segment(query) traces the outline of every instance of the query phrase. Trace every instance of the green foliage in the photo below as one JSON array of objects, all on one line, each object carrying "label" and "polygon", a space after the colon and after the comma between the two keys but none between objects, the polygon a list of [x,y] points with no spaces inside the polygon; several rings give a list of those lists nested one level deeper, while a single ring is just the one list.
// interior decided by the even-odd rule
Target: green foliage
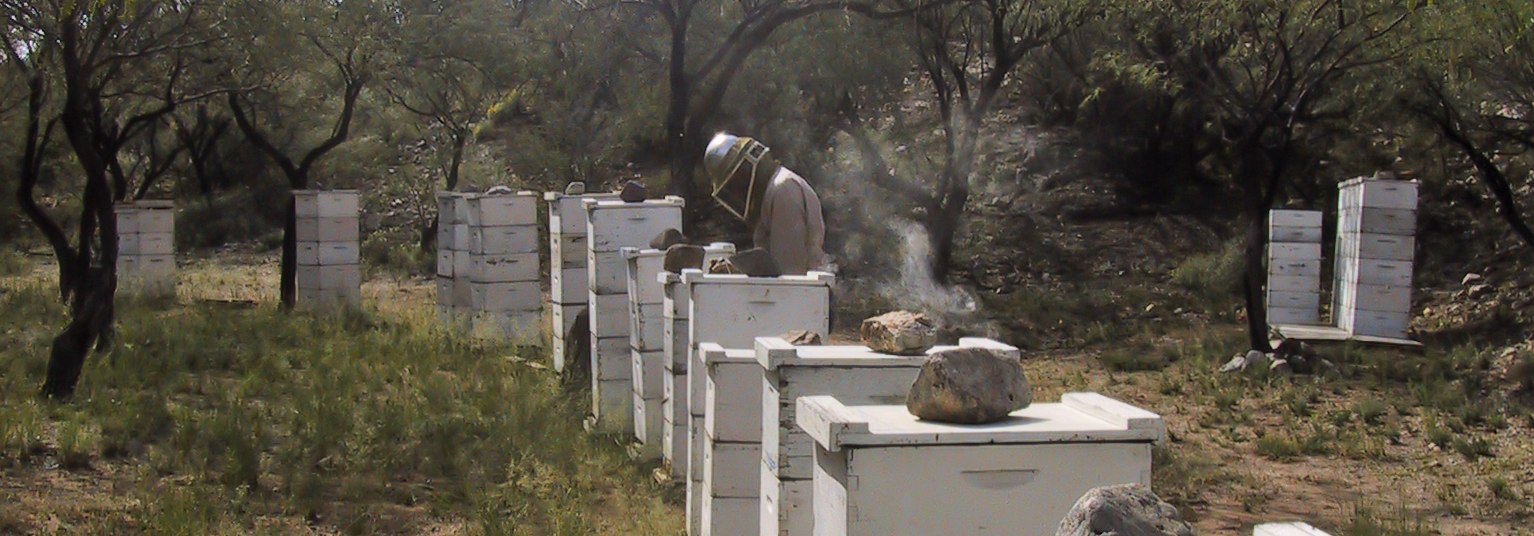
[{"label": "green foliage", "polygon": [[1349,518],[1343,526],[1339,528],[1339,533],[1344,536],[1427,536],[1436,533],[1422,514],[1410,512],[1401,507],[1387,508],[1383,511],[1363,505],[1355,505]]},{"label": "green foliage", "polygon": [[[108,356],[90,361],[74,403],[50,411],[32,397],[44,371],[41,365],[57,300],[46,285],[19,286],[7,281],[0,302],[10,313],[0,321],[0,466],[24,460],[45,444],[56,444],[61,465],[74,470],[107,455],[147,460],[153,470],[124,477],[140,506],[123,513],[141,520],[149,532],[174,534],[243,533],[262,530],[260,520],[275,516],[382,508],[428,503],[432,519],[457,519],[488,530],[498,526],[556,534],[587,534],[601,527],[632,533],[676,533],[678,516],[616,444],[586,434],[579,425],[581,396],[565,393],[552,373],[523,365],[515,356],[535,357],[538,350],[464,340],[439,328],[428,307],[412,306],[390,313],[366,312],[328,322],[271,308],[233,309],[203,302],[188,304],[126,300],[119,304],[118,343]],[[367,533],[382,530],[380,518],[325,517],[324,526]]]},{"label": "green foliage", "polygon": [[1240,240],[1232,240],[1225,243],[1219,251],[1189,257],[1171,271],[1172,282],[1190,292],[1207,312],[1229,311],[1232,301],[1238,294],[1242,275],[1244,271],[1243,256],[1243,245]]}]

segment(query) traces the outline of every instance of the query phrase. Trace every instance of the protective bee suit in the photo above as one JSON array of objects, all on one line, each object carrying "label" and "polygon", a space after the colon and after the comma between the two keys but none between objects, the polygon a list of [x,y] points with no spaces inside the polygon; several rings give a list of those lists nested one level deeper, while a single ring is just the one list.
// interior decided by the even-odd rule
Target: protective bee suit
[{"label": "protective bee suit", "polygon": [[767,147],[754,139],[722,133],[715,136],[708,146],[704,156],[704,167],[712,181],[714,199],[751,228],[755,246],[767,250],[784,274],[802,274],[814,270],[830,271],[829,259],[823,250],[825,227],[820,198],[802,177],[780,165],[771,155]]}]

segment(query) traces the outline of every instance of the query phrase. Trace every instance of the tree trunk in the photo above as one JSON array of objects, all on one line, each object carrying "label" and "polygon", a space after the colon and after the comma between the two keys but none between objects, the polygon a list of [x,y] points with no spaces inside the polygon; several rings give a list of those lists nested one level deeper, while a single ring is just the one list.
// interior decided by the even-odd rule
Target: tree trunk
[{"label": "tree trunk", "polygon": [[670,191],[692,202],[694,192],[693,173],[697,160],[688,154],[689,144],[687,138],[691,97],[691,87],[686,71],[686,61],[688,22],[685,14],[681,14],[671,25],[671,41],[668,74],[669,97],[665,127],[671,165]]},{"label": "tree trunk", "polygon": [[1264,288],[1266,282],[1264,262],[1266,241],[1266,208],[1253,212],[1245,235],[1243,288],[1247,314],[1249,342],[1252,349],[1270,353],[1272,349],[1268,336]]},{"label": "tree trunk", "polygon": [[290,193],[286,210],[280,267],[280,302],[283,309],[292,310],[296,301],[296,273],[297,269],[296,258],[297,241],[296,236],[296,208],[294,196]]}]

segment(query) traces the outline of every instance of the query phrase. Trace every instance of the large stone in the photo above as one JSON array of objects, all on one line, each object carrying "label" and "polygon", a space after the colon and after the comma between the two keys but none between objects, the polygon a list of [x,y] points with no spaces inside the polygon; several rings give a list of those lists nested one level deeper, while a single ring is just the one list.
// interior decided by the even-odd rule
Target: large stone
[{"label": "large stone", "polygon": [[860,337],[863,344],[878,352],[902,355],[921,355],[937,343],[937,324],[925,315],[906,311],[895,311],[863,320],[860,330]]},{"label": "large stone", "polygon": [[1148,488],[1137,483],[1096,488],[1089,491],[1079,499],[1063,519],[1055,536],[1192,536],[1194,532],[1191,526],[1184,522],[1175,507],[1163,501]]},{"label": "large stone", "polygon": [[766,250],[759,248],[754,248],[737,253],[729,258],[712,262],[709,267],[709,273],[716,274],[742,274],[753,277],[776,277],[781,276],[782,272],[775,261]]},{"label": "large stone", "polygon": [[647,194],[647,189],[642,182],[635,180],[631,180],[623,183],[619,192],[619,197],[623,202],[634,203],[645,201]]},{"label": "large stone", "polygon": [[784,341],[795,346],[818,346],[823,344],[823,340],[819,334],[814,332],[803,330],[792,330],[780,336]]},{"label": "large stone", "polygon": [[485,195],[509,195],[515,193],[509,186],[499,185],[488,188]]},{"label": "large stone", "polygon": [[912,414],[924,420],[965,424],[985,424],[1005,419],[1009,414],[1031,404],[1031,389],[1019,358],[994,349],[977,347],[960,347],[934,352],[923,365],[908,394],[906,406]]},{"label": "large stone", "polygon": [[685,269],[702,269],[706,253],[704,247],[685,244],[676,244],[667,248],[663,261],[663,270],[672,273],[680,273]]},{"label": "large stone", "polygon": [[649,245],[651,249],[664,250],[674,245],[687,242],[687,238],[678,229],[667,229],[654,237]]},{"label": "large stone", "polygon": [[564,190],[564,194],[569,195],[581,195],[586,193],[586,186],[584,182],[578,181],[573,181],[568,183]]}]

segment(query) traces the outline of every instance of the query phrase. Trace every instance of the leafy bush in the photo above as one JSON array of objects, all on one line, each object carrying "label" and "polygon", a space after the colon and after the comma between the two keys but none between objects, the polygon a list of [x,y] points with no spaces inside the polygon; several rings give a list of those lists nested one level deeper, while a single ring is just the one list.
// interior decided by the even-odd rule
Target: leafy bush
[{"label": "leafy bush", "polygon": [[1208,312],[1228,310],[1233,299],[1239,294],[1240,284],[1243,272],[1242,245],[1241,240],[1230,240],[1219,251],[1190,257],[1171,271],[1172,282],[1191,293]]}]

